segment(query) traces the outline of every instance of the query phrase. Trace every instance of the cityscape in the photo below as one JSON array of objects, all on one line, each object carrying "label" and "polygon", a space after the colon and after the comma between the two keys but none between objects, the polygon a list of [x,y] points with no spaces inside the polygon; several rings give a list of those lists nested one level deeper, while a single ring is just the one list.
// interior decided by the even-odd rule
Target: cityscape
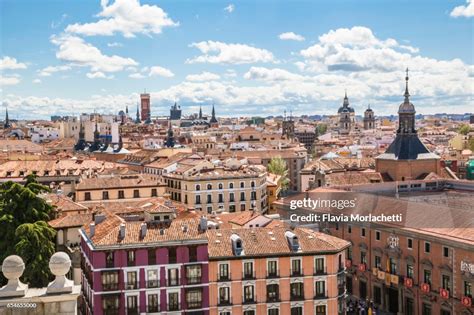
[{"label": "cityscape", "polygon": [[32,314],[89,315],[185,314],[194,315],[474,315],[474,88],[473,1],[388,1],[381,3],[367,1],[273,2],[260,1],[228,2],[223,1],[193,2],[143,0],[59,1],[0,1],[1,26],[0,67],[0,315]]}]

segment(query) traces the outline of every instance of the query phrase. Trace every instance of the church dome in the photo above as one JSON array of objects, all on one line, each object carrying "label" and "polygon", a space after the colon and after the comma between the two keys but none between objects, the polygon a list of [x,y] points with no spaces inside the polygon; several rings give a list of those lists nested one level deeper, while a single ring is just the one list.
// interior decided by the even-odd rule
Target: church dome
[{"label": "church dome", "polygon": [[415,113],[415,109],[414,105],[410,102],[406,100],[406,101],[401,104],[400,104],[398,112],[399,114],[402,113]]}]

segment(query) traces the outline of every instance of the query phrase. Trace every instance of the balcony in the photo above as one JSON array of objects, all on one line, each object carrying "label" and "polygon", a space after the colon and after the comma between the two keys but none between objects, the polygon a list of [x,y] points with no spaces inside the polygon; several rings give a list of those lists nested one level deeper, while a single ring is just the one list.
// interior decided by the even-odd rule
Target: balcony
[{"label": "balcony", "polygon": [[290,295],[290,300],[293,301],[301,301],[305,300],[303,292],[301,295]]},{"label": "balcony", "polygon": [[230,281],[231,277],[231,273],[225,274],[219,274],[218,272],[217,277],[217,281],[222,282]]},{"label": "balcony", "polygon": [[134,307],[136,308],[127,308],[127,313],[125,314],[132,315],[138,315],[140,313],[138,307]]},{"label": "balcony", "polygon": [[338,295],[341,295],[345,293],[345,285],[338,285]]},{"label": "balcony", "polygon": [[278,294],[268,294],[267,292],[267,300],[266,298],[267,303],[274,303],[281,302],[281,296]]},{"label": "balcony", "polygon": [[232,299],[221,299],[220,301],[219,299],[218,306],[229,306],[233,305]]},{"label": "balcony", "polygon": [[323,269],[315,269],[313,275],[316,276],[323,275],[327,275],[327,271],[326,268],[321,268]]},{"label": "balcony", "polygon": [[179,279],[177,278],[169,278],[167,282],[168,286],[178,286],[179,284]]},{"label": "balcony", "polygon": [[172,304],[168,304],[167,307],[167,311],[179,311],[179,304],[177,303],[170,303]]},{"label": "balcony", "polygon": [[134,281],[136,282],[126,282],[125,285],[125,289],[127,290],[131,290],[138,289],[138,282]]},{"label": "balcony", "polygon": [[189,277],[185,278],[187,279],[187,284],[196,284],[201,283],[201,277]]},{"label": "balcony", "polygon": [[119,315],[120,313],[119,308],[107,308],[103,310],[103,314],[106,315]]},{"label": "balcony", "polygon": [[299,269],[291,270],[291,275],[289,276],[294,277],[302,277],[304,273],[302,268]]},{"label": "balcony", "polygon": [[147,309],[146,307],[147,313],[158,313],[160,312],[159,305],[147,305]]},{"label": "balcony", "polygon": [[159,281],[157,280],[148,280],[146,283],[147,288],[155,288],[159,287]]},{"label": "balcony", "polygon": [[116,283],[103,283],[102,285],[103,291],[114,291],[119,289],[119,284],[118,282]]},{"label": "balcony", "polygon": [[256,278],[255,271],[251,271],[253,272],[243,272],[242,277],[242,279],[247,280],[255,280]]},{"label": "balcony", "polygon": [[326,299],[328,298],[327,293],[316,293],[314,296],[314,300]]},{"label": "balcony", "polygon": [[244,301],[243,299],[242,304],[255,304],[256,302],[256,301],[255,297],[250,298],[246,299],[244,297]]},{"label": "balcony", "polygon": [[279,270],[275,270],[271,271],[267,271],[266,278],[270,278],[269,279],[273,278],[277,278],[281,277],[279,275]]},{"label": "balcony", "polygon": [[190,309],[198,309],[202,308],[202,301],[194,301],[192,302],[187,302],[187,308]]}]

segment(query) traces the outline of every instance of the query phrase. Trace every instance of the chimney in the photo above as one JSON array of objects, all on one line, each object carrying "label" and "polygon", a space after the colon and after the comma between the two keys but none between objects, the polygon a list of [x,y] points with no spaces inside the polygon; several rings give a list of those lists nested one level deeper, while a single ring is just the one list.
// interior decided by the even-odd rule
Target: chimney
[{"label": "chimney", "polygon": [[94,236],[95,232],[95,223],[91,222],[93,223],[90,223],[90,230],[89,237],[92,238]]},{"label": "chimney", "polygon": [[125,235],[125,223],[121,223],[120,226],[119,235],[120,239],[124,239]]},{"label": "chimney", "polygon": [[207,229],[207,218],[205,216],[201,216],[199,224],[199,229],[202,231],[206,231]]},{"label": "chimney", "polygon": [[141,229],[140,236],[142,239],[146,236],[147,230],[147,224],[145,223],[141,223],[141,227],[140,225]]},{"label": "chimney", "polygon": [[95,225],[97,225],[104,221],[105,217],[105,215],[100,213],[99,214],[95,214],[94,217],[94,221]]}]

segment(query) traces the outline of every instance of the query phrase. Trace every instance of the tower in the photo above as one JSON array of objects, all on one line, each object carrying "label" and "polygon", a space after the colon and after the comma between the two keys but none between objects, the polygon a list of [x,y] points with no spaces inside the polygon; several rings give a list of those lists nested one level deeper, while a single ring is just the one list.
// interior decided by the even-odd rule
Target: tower
[{"label": "tower", "polygon": [[89,151],[91,152],[98,151],[100,148],[101,143],[100,142],[100,133],[99,131],[97,118],[96,116],[95,124],[94,137],[92,145],[89,147]]},{"label": "tower", "polygon": [[199,114],[199,120],[202,120],[203,119],[202,112],[202,108],[200,105]]},{"label": "tower", "polygon": [[173,106],[171,106],[170,111],[170,120],[180,120],[181,118],[181,109],[179,105],[175,102]]},{"label": "tower", "polygon": [[145,92],[145,93],[140,94],[141,106],[141,121],[143,121],[147,123],[151,122],[150,101],[150,94]]},{"label": "tower", "polygon": [[384,153],[380,155],[376,158],[376,171],[380,172],[384,177],[396,181],[401,181],[419,179],[425,178],[428,174],[433,173],[439,174],[440,170],[439,160],[441,158],[435,154],[430,152],[426,146],[422,143],[417,134],[415,126],[415,107],[410,101],[409,97],[408,84],[409,78],[407,68],[405,77],[406,85],[404,96],[404,101],[400,105],[398,110],[399,120],[399,124],[396,137]]},{"label": "tower", "polygon": [[86,147],[85,134],[84,127],[82,121],[80,123],[79,138],[77,143],[75,144],[74,149],[76,151],[83,151]]},{"label": "tower", "polygon": [[338,109],[339,119],[339,133],[342,134],[349,134],[352,128],[352,126],[354,122],[354,117],[355,113],[353,108],[351,107],[350,106],[349,101],[347,96],[347,92],[345,92],[345,95],[343,101],[343,105]]},{"label": "tower", "polygon": [[4,125],[4,129],[7,129],[12,127],[10,121],[9,122],[8,108],[6,108],[5,118]]},{"label": "tower", "polygon": [[373,110],[370,108],[370,104],[367,109],[366,109],[364,113],[364,117],[363,122],[365,131],[366,130],[370,130],[375,128],[375,118]]},{"label": "tower", "polygon": [[212,112],[210,122],[210,126],[213,127],[218,127],[218,122],[215,115],[215,112],[214,103],[212,107]]},{"label": "tower", "polygon": [[289,140],[290,139],[294,137],[295,125],[291,114],[289,119],[287,119],[286,115],[286,111],[285,109],[284,119],[282,123],[282,135],[286,136]]},{"label": "tower", "polygon": [[174,134],[173,132],[171,123],[169,123],[169,127],[168,129],[167,136],[165,144],[166,147],[171,148],[175,146]]},{"label": "tower", "polygon": [[136,117],[135,122],[136,124],[140,124],[141,123],[139,109],[138,103],[137,105]]}]

